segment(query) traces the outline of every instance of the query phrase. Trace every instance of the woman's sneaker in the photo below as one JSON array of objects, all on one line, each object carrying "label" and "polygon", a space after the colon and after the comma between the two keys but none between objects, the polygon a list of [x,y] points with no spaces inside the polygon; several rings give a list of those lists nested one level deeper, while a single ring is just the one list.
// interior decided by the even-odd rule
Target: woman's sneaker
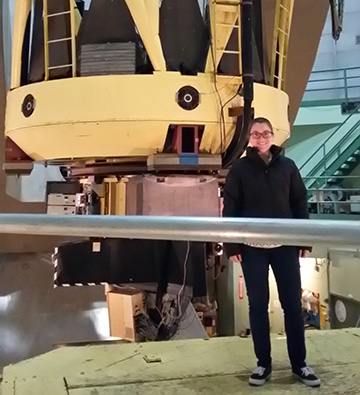
[{"label": "woman's sneaker", "polygon": [[271,367],[267,367],[267,368],[259,366],[253,371],[253,372],[249,379],[249,384],[255,386],[260,386],[264,385],[267,380],[271,377]]},{"label": "woman's sneaker", "polygon": [[308,366],[307,366],[297,370],[293,370],[293,374],[294,376],[305,384],[311,387],[318,387],[322,384],[321,383],[320,379],[316,376],[312,368]]}]

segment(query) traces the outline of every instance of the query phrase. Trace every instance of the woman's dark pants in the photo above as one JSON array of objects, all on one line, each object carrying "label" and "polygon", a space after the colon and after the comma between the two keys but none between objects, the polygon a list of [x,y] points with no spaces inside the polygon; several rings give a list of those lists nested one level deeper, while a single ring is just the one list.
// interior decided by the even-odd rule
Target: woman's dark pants
[{"label": "woman's dark pants", "polygon": [[304,323],[302,315],[300,269],[298,248],[289,246],[268,249],[251,247],[243,245],[241,250],[243,271],[249,300],[249,307],[250,323],[256,356],[258,360],[258,366],[266,367],[271,366],[271,352],[268,308],[269,302],[269,284],[268,280],[269,270],[270,264],[276,280],[280,302],[284,313],[288,352],[293,370],[297,370],[305,366],[306,351],[304,333]]}]

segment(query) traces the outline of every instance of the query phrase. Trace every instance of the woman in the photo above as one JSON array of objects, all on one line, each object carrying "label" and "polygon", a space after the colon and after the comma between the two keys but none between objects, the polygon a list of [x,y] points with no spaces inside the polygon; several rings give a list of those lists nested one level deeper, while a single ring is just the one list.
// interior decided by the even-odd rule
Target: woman
[{"label": "woman", "polygon": [[[269,295],[268,273],[270,264],[276,280],[280,300],[284,313],[288,352],[294,375],[307,385],[314,387],[320,386],[320,381],[311,368],[307,366],[305,361],[306,353],[304,331],[304,324],[302,316],[299,247],[263,244],[229,244],[224,246],[228,257],[235,262],[241,262],[249,299],[249,314],[255,353],[258,360],[257,367],[248,380],[251,385],[262,385],[271,377],[271,351],[268,309]],[[224,192],[224,217],[294,218],[309,219],[307,207],[307,192],[296,165],[292,160],[281,155],[282,148],[273,144],[274,136],[272,125],[266,118],[255,118],[249,127],[249,146],[245,156],[234,163],[227,177]],[[308,251],[304,248],[300,250],[300,257],[307,257]]]}]

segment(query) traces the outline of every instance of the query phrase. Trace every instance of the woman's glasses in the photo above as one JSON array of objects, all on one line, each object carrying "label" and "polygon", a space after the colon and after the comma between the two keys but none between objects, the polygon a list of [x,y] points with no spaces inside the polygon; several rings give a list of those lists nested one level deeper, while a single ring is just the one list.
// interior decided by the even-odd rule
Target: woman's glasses
[{"label": "woman's glasses", "polygon": [[273,132],[269,131],[265,131],[261,133],[262,132],[253,131],[255,132],[250,133],[250,136],[255,139],[260,139],[260,137],[263,137],[264,139],[268,139],[272,137],[274,134]]}]

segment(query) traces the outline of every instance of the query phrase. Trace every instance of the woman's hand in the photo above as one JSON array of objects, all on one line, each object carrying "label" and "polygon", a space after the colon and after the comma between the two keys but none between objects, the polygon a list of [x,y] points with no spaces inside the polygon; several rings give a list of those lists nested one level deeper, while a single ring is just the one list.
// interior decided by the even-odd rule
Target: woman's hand
[{"label": "woman's hand", "polygon": [[309,251],[305,249],[300,249],[299,252],[299,257],[302,258],[307,258],[309,255]]},{"label": "woman's hand", "polygon": [[230,261],[231,260],[234,262],[241,263],[241,254],[236,254],[238,255],[234,255],[230,257]]}]

